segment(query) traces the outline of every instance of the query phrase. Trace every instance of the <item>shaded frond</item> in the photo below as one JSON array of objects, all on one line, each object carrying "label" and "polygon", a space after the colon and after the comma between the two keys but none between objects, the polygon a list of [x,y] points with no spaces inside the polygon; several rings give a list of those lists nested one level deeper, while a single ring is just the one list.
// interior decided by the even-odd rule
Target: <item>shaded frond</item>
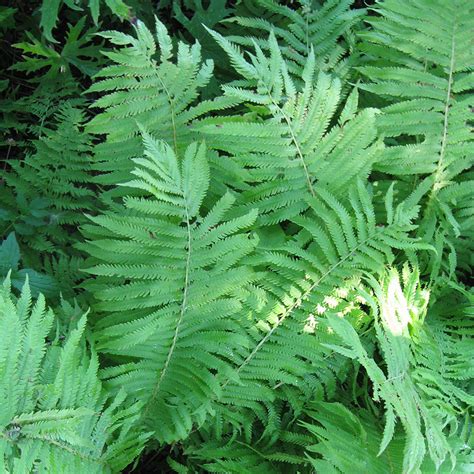
[{"label": "shaded frond", "polygon": [[352,51],[351,31],[353,26],[360,21],[364,13],[364,9],[351,9],[352,0],[330,0],[321,5],[308,1],[301,2],[302,6],[298,9],[294,9],[279,2],[271,0],[259,0],[254,3],[265,11],[267,15],[273,14],[269,19],[253,17],[238,16],[225,21],[238,24],[241,28],[242,35],[227,36],[229,40],[246,47],[251,46],[256,43],[265,51],[272,47],[265,38],[270,32],[274,33],[279,43],[283,57],[288,61],[288,70],[297,77],[301,76],[307,57],[312,49],[314,52],[318,71],[334,72],[337,76],[342,78],[349,73],[352,62],[347,57],[348,51]]}]

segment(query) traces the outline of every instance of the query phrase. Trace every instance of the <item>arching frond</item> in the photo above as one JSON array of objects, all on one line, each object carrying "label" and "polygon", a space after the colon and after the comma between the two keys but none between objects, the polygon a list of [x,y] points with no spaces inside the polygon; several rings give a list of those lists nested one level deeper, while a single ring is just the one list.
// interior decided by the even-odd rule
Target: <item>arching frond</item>
[{"label": "arching frond", "polygon": [[246,427],[251,438],[251,420],[259,420],[275,437],[279,428],[279,418],[274,405],[280,398],[288,403],[296,413],[317,393],[330,395],[344,367],[339,358],[325,348],[333,340],[322,315],[328,312],[346,313],[358,308],[354,298],[343,299],[358,283],[358,278],[365,270],[377,275],[382,273],[386,264],[395,260],[392,249],[415,250],[426,246],[407,235],[415,227],[410,223],[416,214],[399,207],[395,210],[389,208],[391,203],[387,201],[389,219],[384,227],[375,221],[371,200],[363,184],[350,192],[351,207],[345,207],[330,194],[320,189],[320,196],[310,199],[311,213],[294,221],[303,229],[281,247],[252,258],[253,265],[265,273],[260,283],[266,292],[267,301],[259,313],[262,318],[250,333],[251,343],[234,353],[235,374],[224,381],[220,405],[210,423],[217,423],[217,431],[223,431],[222,423],[239,430],[239,424]]},{"label": "arching frond", "polygon": [[124,387],[146,400],[145,417],[160,441],[171,442],[186,437],[194,422],[201,422],[212,407],[211,402],[221,391],[217,376],[230,375],[233,369],[230,363],[234,351],[248,343],[239,321],[247,286],[258,277],[250,268],[242,265],[239,261],[255,248],[256,240],[246,230],[255,222],[256,211],[230,221],[225,216],[235,200],[230,193],[223,196],[206,215],[200,215],[200,206],[208,190],[209,176],[205,146],[194,143],[187,148],[183,159],[179,161],[172,148],[144,132],[145,157],[136,159],[135,179],[125,184],[130,188],[139,188],[146,198],[126,197],[123,206],[91,219],[94,224],[83,227],[89,241],[84,247],[92,257],[88,272],[99,277],[90,286],[98,300],[95,309],[105,315],[95,326],[99,350],[110,354],[126,356],[130,363],[104,370],[103,374],[113,388]]},{"label": "arching frond", "polygon": [[309,53],[302,76],[304,86],[298,87],[288,74],[287,63],[283,60],[275,36],[271,33],[269,41],[270,53],[267,57],[259,46],[255,44],[255,54],[248,59],[242,54],[238,46],[213,31],[213,35],[229,56],[231,63],[244,80],[243,84],[223,86],[225,97],[242,103],[249,102],[263,110],[262,116],[255,119],[224,117],[204,119],[194,127],[200,135],[205,137],[209,146],[230,156],[221,156],[214,166],[221,180],[243,192],[238,202],[242,211],[257,207],[261,217],[259,222],[266,225],[276,223],[293,217],[307,208],[306,199],[317,194],[317,187],[320,183],[337,195],[343,192],[350,181],[367,176],[380,146],[375,142],[375,110],[367,109],[356,115],[357,100],[355,92],[347,105],[339,125],[330,125],[341,99],[341,85],[339,80],[323,73],[317,74],[314,52]]}]

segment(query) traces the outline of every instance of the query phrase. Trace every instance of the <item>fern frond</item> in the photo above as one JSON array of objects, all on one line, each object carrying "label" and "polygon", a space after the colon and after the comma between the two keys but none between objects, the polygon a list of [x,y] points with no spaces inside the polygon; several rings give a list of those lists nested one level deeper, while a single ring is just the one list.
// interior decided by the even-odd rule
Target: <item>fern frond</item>
[{"label": "fern frond", "polygon": [[194,423],[202,420],[210,409],[212,399],[221,395],[217,377],[231,372],[232,352],[248,342],[238,317],[246,294],[245,288],[258,277],[249,268],[240,264],[240,260],[255,248],[256,240],[246,231],[256,220],[256,211],[230,221],[225,216],[235,200],[230,193],[223,196],[205,216],[198,213],[209,186],[209,173],[204,144],[191,143],[180,162],[170,146],[143,132],[146,157],[136,159],[135,179],[125,184],[129,188],[139,188],[146,198],[126,197],[124,207],[90,219],[96,224],[83,227],[89,242],[83,247],[93,257],[88,272],[99,277],[90,286],[98,300],[95,309],[106,314],[95,327],[99,350],[111,354],[125,356],[133,362],[102,371],[110,386],[118,388],[123,385],[146,400],[145,416],[160,441],[172,442],[185,437]]},{"label": "fern frond", "polygon": [[328,403],[320,402],[311,404],[307,413],[312,421],[300,423],[316,438],[317,443],[307,446],[307,453],[316,472],[342,474],[351,472],[358,473],[367,472],[373,474],[402,473],[403,455],[403,438],[397,437],[382,454],[378,453],[380,441],[382,437],[382,431],[378,425],[378,420],[366,411],[356,412],[339,403]]},{"label": "fern frond", "polygon": [[[99,81],[92,85],[88,92],[98,92],[103,95],[94,103],[95,107],[103,110],[88,123],[87,131],[93,134],[106,134],[106,141],[95,147],[96,170],[101,173],[96,182],[106,185],[113,185],[126,181],[134,167],[132,159],[141,156],[142,148],[138,124],[144,126],[148,131],[171,145],[175,153],[180,154],[193,141],[190,126],[192,121],[211,110],[217,110],[232,105],[232,101],[203,101],[195,103],[201,91],[208,84],[213,72],[213,63],[209,60],[202,62],[200,45],[196,42],[192,47],[179,41],[175,60],[173,52],[173,43],[163,24],[157,20],[156,27],[156,40],[143,22],[138,22],[135,29],[136,37],[117,32],[104,32],[100,34],[119,49],[104,53],[113,64],[106,67],[95,76]],[[159,48],[159,62],[154,58]]]},{"label": "fern frond", "polygon": [[[397,139],[393,145],[387,148],[380,161],[375,164],[375,169],[397,176],[409,174],[430,175],[431,183],[423,202],[425,209],[418,233],[428,241],[436,239],[446,241],[444,248],[445,252],[457,245],[456,239],[469,239],[473,233],[460,234],[464,219],[459,215],[460,223],[454,216],[457,202],[445,198],[455,192],[456,188],[463,179],[462,175],[473,165],[474,145],[472,130],[472,89],[474,82],[472,67],[474,53],[470,33],[474,27],[474,10],[471,2],[464,0],[446,1],[409,1],[402,4],[394,0],[381,2],[375,10],[380,15],[367,20],[373,29],[360,35],[366,40],[361,47],[366,52],[368,65],[358,68],[368,80],[359,87],[386,99],[388,104],[376,121],[380,132],[389,139]],[[465,187],[465,196],[473,196],[471,185],[469,191]]]},{"label": "fern frond", "polygon": [[[205,138],[208,146],[228,155],[220,157],[214,164],[220,180],[242,191],[239,203],[242,211],[258,207],[261,223],[267,225],[277,223],[293,217],[307,208],[306,198],[317,194],[318,183],[327,187],[335,194],[342,193],[353,179],[367,177],[380,145],[374,142],[376,136],[375,123],[375,110],[367,109],[356,115],[347,111],[347,119],[338,125],[330,126],[341,99],[341,82],[321,72],[315,80],[317,72],[314,53],[310,52],[302,74],[303,86],[299,88],[288,74],[287,63],[283,60],[275,37],[272,33],[269,40],[270,54],[266,56],[260,47],[255,44],[255,54],[246,59],[237,45],[216,33],[212,34],[227,53],[233,66],[245,80],[242,84],[223,86],[225,96],[242,103],[249,102],[265,110],[265,116],[253,120],[222,117],[204,119],[194,127]],[[346,108],[354,110],[353,100]],[[235,163],[239,171],[233,173]]]},{"label": "fern frond", "polygon": [[23,160],[11,161],[12,172],[4,174],[8,186],[14,193],[16,211],[11,224],[19,236],[28,238],[28,246],[36,251],[64,253],[76,226],[85,221],[84,212],[93,212],[96,207],[95,192],[89,187],[92,178],[91,161],[92,149],[90,135],[83,132],[85,117],[83,112],[67,102],[55,114],[56,126],[42,130],[44,135],[34,142],[35,151]]},{"label": "fern frond", "polygon": [[[117,472],[128,464],[143,448],[148,435],[137,433],[133,427],[139,415],[140,403],[124,406],[125,393],[121,392],[115,399],[109,401],[97,376],[98,360],[95,354],[90,358],[84,354],[82,337],[86,320],[84,314],[77,323],[77,327],[70,332],[63,347],[47,342],[54,320],[54,314],[46,305],[42,294],[33,304],[27,282],[18,301],[11,293],[10,282],[7,278],[0,289],[0,326],[3,336],[0,342],[0,392],[2,400],[0,411],[0,453],[2,469],[6,472],[34,473],[40,471],[60,474],[66,472],[90,472],[94,473]],[[122,409],[127,415],[123,420]]]},{"label": "fern frond", "polygon": [[270,50],[271,46],[265,37],[273,31],[279,43],[283,57],[288,61],[288,71],[299,79],[304,68],[307,57],[313,49],[315,55],[318,71],[331,72],[342,78],[348,74],[352,63],[347,54],[352,48],[349,36],[354,25],[361,20],[364,13],[363,9],[349,9],[353,0],[330,0],[321,5],[308,1],[301,2],[302,6],[298,9],[294,9],[273,0],[259,0],[254,3],[265,11],[267,15],[273,15],[268,19],[262,18],[238,16],[225,21],[235,23],[241,27],[242,35],[227,36],[229,40],[237,44],[247,47],[256,43],[264,50]]},{"label": "fern frond", "polygon": [[329,311],[344,313],[357,309],[355,298],[342,299],[339,295],[347,295],[357,283],[363,271],[369,271],[376,275],[382,273],[386,264],[394,260],[392,248],[412,251],[426,246],[408,237],[408,232],[414,228],[410,221],[415,217],[400,207],[389,213],[392,217],[384,227],[376,223],[370,196],[360,182],[350,193],[350,208],[344,206],[329,193],[319,189],[320,197],[310,199],[311,213],[294,220],[302,229],[294,238],[274,249],[252,258],[253,265],[265,274],[260,284],[266,290],[267,300],[260,312],[261,319],[250,333],[251,344],[234,353],[235,373],[224,382],[223,391],[215,421],[218,425],[223,421],[238,430],[239,424],[251,427],[249,420],[258,420],[268,428],[268,433],[277,432],[279,423],[273,405],[279,398],[286,400],[296,413],[316,394],[331,393],[340,374],[344,372],[344,365],[339,358],[325,348],[332,338],[321,315]]}]

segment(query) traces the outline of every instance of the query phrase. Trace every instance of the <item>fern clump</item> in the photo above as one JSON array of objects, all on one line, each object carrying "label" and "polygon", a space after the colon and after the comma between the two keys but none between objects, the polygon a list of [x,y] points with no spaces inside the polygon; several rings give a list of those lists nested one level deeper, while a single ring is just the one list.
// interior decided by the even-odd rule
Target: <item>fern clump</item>
[{"label": "fern clump", "polygon": [[97,375],[98,359],[94,352],[91,357],[86,353],[83,335],[86,322],[85,315],[73,322],[73,328],[62,343],[60,335],[53,328],[55,316],[53,311],[46,307],[44,296],[40,295],[36,301],[32,301],[28,282],[17,299],[12,294],[8,277],[0,288],[0,324],[3,336],[0,348],[0,363],[2,403],[0,414],[1,437],[0,441],[1,463],[4,472],[49,472],[53,473],[70,472],[116,472],[127,465],[142,450],[146,435],[134,432],[134,421],[139,415],[140,403],[124,407],[125,393],[121,393],[112,400],[104,391]]},{"label": "fern clump", "polygon": [[247,474],[471,473],[474,465],[472,425],[473,398],[473,180],[473,6],[468,0],[303,0],[294,3],[275,0],[178,0],[171,2],[119,0],[38,0],[0,8],[0,36],[7,52],[0,59],[4,72],[0,81],[4,159],[0,179],[0,315],[0,471],[12,473],[153,472]]}]

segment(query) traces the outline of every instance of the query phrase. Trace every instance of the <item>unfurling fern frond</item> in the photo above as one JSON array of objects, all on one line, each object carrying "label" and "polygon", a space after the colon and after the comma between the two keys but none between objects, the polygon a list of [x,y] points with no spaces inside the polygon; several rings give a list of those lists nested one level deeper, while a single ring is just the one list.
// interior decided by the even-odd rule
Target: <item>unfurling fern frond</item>
[{"label": "unfurling fern frond", "polygon": [[97,356],[88,357],[84,351],[82,337],[86,321],[85,315],[76,322],[77,328],[71,331],[62,347],[58,343],[60,334],[53,335],[54,340],[48,341],[54,321],[54,314],[46,305],[42,295],[32,304],[28,282],[24,287],[19,300],[12,296],[8,278],[0,289],[0,327],[2,335],[0,342],[0,391],[2,402],[0,409],[0,464],[4,473],[26,473],[45,472],[56,474],[79,472],[102,473],[120,472],[143,448],[147,435],[137,433],[134,426],[139,416],[140,404],[124,405],[124,391],[111,400],[105,393],[97,376],[98,364]]},{"label": "unfurling fern frond", "polygon": [[[375,9],[379,15],[367,19],[372,29],[360,35],[366,40],[361,46],[367,55],[367,65],[359,68],[368,81],[359,87],[386,99],[388,103],[377,120],[378,129],[391,143],[375,166],[378,170],[397,176],[411,174],[428,176],[423,217],[418,233],[428,241],[443,240],[445,250],[455,257],[454,248],[459,247],[457,240],[468,241],[474,237],[473,223],[455,210],[466,200],[472,204],[474,187],[472,178],[465,173],[474,163],[474,142],[472,130],[472,91],[474,84],[472,68],[474,53],[471,33],[474,28],[474,8],[470,0],[455,0],[448,2],[441,0],[406,1],[386,0]],[[473,249],[468,245],[463,253],[466,257]]]},{"label": "unfurling fern frond", "polygon": [[380,145],[374,142],[376,136],[375,121],[375,110],[369,108],[356,115],[357,95],[355,91],[347,104],[339,125],[330,126],[341,99],[339,80],[321,72],[316,80],[316,68],[314,52],[310,52],[302,75],[303,87],[298,87],[288,74],[287,64],[283,59],[275,37],[272,33],[269,40],[270,52],[268,58],[259,46],[255,44],[255,54],[246,59],[236,44],[212,31],[215,38],[227,53],[234,68],[243,78],[242,82],[223,86],[225,97],[241,103],[250,103],[260,108],[263,117],[252,120],[247,118],[221,117],[204,119],[194,127],[200,134],[205,136],[208,146],[225,153],[213,164],[219,179],[231,187],[243,191],[238,202],[242,211],[258,207],[262,225],[273,224],[294,217],[307,208],[306,199],[317,194],[318,185],[323,185],[336,195],[343,193],[351,181],[368,175]]},{"label": "unfurling fern frond", "polygon": [[454,448],[458,430],[458,419],[463,417],[474,403],[474,397],[470,394],[468,385],[472,375],[473,346],[470,321],[463,321],[468,332],[455,332],[456,322],[431,317],[431,310],[427,314],[428,292],[420,287],[417,271],[410,273],[405,267],[403,287],[398,274],[395,270],[388,273],[380,285],[371,275],[369,280],[374,289],[374,296],[362,291],[363,296],[373,310],[377,342],[384,361],[382,367],[368,355],[358,335],[347,320],[333,316],[329,316],[331,326],[341,339],[342,344],[330,347],[343,355],[357,360],[365,369],[373,384],[373,399],[383,403],[386,415],[385,429],[380,444],[380,452],[384,451],[391,441],[395,431],[396,420],[400,420],[406,436],[403,465],[403,473],[417,472],[424,461],[429,464],[429,457],[437,470],[444,463],[454,469],[456,460]]},{"label": "unfurling fern frond", "polygon": [[[192,141],[190,126],[192,121],[209,111],[232,105],[230,101],[203,101],[196,103],[200,93],[207,85],[212,75],[213,63],[209,60],[202,62],[199,42],[191,46],[179,42],[175,61],[172,40],[162,23],[157,20],[156,27],[156,40],[146,26],[140,21],[135,29],[136,37],[117,32],[105,32],[100,35],[108,39],[120,49],[104,53],[112,62],[94,77],[99,80],[88,91],[103,94],[93,105],[103,111],[88,123],[87,131],[94,134],[106,134],[105,142],[98,144],[95,149],[96,168],[101,174],[98,178],[99,183],[107,185],[115,185],[128,179],[133,167],[132,159],[141,156],[142,147],[138,124],[143,125],[150,133],[172,145],[174,152],[180,154]],[[158,46],[159,52],[159,62],[155,58]]]},{"label": "unfurling fern frond", "polygon": [[146,400],[145,417],[160,441],[171,442],[186,437],[194,422],[201,422],[212,407],[212,400],[222,392],[217,377],[231,376],[233,368],[230,363],[234,352],[248,343],[239,318],[248,292],[246,288],[258,276],[239,261],[256,247],[256,238],[243,231],[255,223],[256,211],[230,221],[225,217],[235,198],[230,193],[226,194],[204,215],[200,214],[201,204],[208,190],[209,173],[204,144],[191,143],[180,161],[170,146],[143,133],[147,157],[136,159],[135,179],[125,184],[129,188],[138,188],[144,197],[126,197],[123,206],[91,219],[96,224],[83,226],[89,242],[83,247],[92,257],[88,272],[98,276],[90,286],[98,300],[95,309],[105,315],[96,325],[98,348],[107,353],[126,357],[132,362],[103,370],[103,374],[112,387],[124,387]]},{"label": "unfurling fern frond", "polygon": [[351,30],[354,25],[361,20],[364,9],[350,9],[353,0],[330,0],[321,5],[315,5],[310,1],[301,2],[302,6],[296,10],[273,0],[257,0],[254,5],[264,10],[267,15],[272,14],[270,19],[239,16],[225,22],[234,22],[245,28],[242,35],[229,36],[228,39],[237,44],[244,46],[252,46],[255,42],[264,50],[271,49],[271,45],[264,37],[273,31],[280,45],[282,54],[288,62],[289,72],[300,78],[308,55],[313,49],[316,59],[317,70],[334,73],[341,78],[347,75],[350,71],[352,61],[347,58],[348,52],[352,50],[351,39]]}]

